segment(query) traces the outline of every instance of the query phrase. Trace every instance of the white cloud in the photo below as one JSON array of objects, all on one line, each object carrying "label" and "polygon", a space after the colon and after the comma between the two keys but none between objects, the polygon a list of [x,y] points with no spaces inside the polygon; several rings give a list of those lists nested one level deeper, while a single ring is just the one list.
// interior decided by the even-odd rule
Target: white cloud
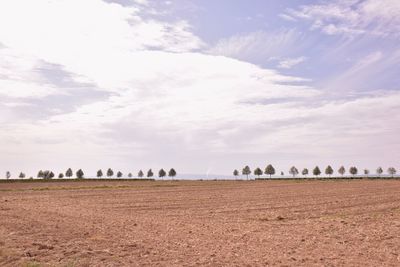
[{"label": "white cloud", "polygon": [[271,58],[287,56],[289,52],[294,53],[300,49],[305,45],[304,35],[294,30],[281,30],[281,31],[266,33],[268,32],[260,31],[237,35],[228,38],[219,40],[217,44],[208,50],[208,53],[214,55],[221,55],[247,61],[253,62],[264,61],[267,59]]},{"label": "white cloud", "polygon": [[355,29],[352,28],[347,26],[338,26],[334,24],[323,25],[318,24],[314,24],[314,28],[318,28],[320,27],[322,31],[323,32],[329,35],[344,34],[348,34],[353,35],[365,33],[365,30]]},{"label": "white cloud", "polygon": [[[31,2],[17,1],[1,1],[0,6],[0,41],[7,49],[0,49],[1,57],[6,60],[0,63],[3,75],[12,76],[18,75],[22,72],[19,68],[23,67],[24,80],[37,80],[37,75],[32,69],[41,61],[50,62],[63,66],[66,71],[76,74],[74,78],[97,83],[100,87],[111,88],[124,87],[125,83],[116,84],[128,76],[132,76],[133,68],[137,68],[137,61],[133,62],[129,65],[120,65],[130,61],[123,58],[130,57],[130,52],[152,49],[165,51],[182,52],[196,50],[200,48],[203,44],[201,40],[189,31],[190,27],[186,21],[177,21],[173,23],[160,22],[153,19],[146,20],[139,16],[139,9],[132,7],[126,7],[94,0],[82,1],[71,0],[53,1],[39,1]],[[46,95],[44,86],[41,90],[32,89],[28,91],[41,91],[40,95]],[[110,70],[109,65],[120,67],[118,72]],[[9,89],[3,88],[2,91],[15,90],[10,87]],[[87,12],[89,9],[91,14],[89,20]],[[155,64],[150,62],[142,62],[142,64]],[[19,64],[22,66],[8,66],[12,64]],[[53,90],[49,88],[49,95]],[[28,94],[19,92],[14,94]],[[134,60],[142,60],[135,58],[130,58]]]},{"label": "white cloud", "polygon": [[[141,50],[151,48],[175,52],[190,51],[202,47],[202,42],[188,30],[189,25],[184,21],[173,23],[160,22],[153,19],[143,19],[139,14],[140,10],[134,7],[125,7],[115,4],[94,0],[81,1],[73,0],[48,1],[40,0],[33,2],[19,0],[13,1],[1,1],[0,6],[0,23],[1,39],[4,45],[19,49],[43,56],[56,56],[60,54],[67,56],[85,56],[85,53],[96,54],[100,51],[123,50]],[[89,21],[87,11],[92,9],[92,14]],[[21,41],[30,40],[29,44]],[[22,31],[25,35],[21,36]]]},{"label": "white cloud", "polygon": [[[349,146],[362,135],[365,143],[377,142],[373,135],[377,133],[390,140],[398,132],[381,122],[383,116],[389,112],[400,114],[397,104],[400,96],[396,94],[344,101],[339,103],[317,101],[323,97],[322,92],[307,85],[302,77],[291,77],[232,58],[249,57],[258,49],[265,58],[275,54],[301,35],[292,31],[285,31],[276,36],[261,32],[223,40],[207,54],[200,53],[203,42],[191,32],[190,25],[185,21],[166,22],[144,19],[136,6],[127,7],[95,0],[75,1],[13,1],[0,1],[0,42],[5,46],[0,49],[0,107],[1,117],[0,132],[1,160],[5,165],[23,168],[42,168],[47,164],[63,169],[70,166],[92,168],[112,165],[123,168],[145,168],[149,161],[157,167],[176,164],[181,171],[200,171],[210,161],[218,161],[220,171],[230,171],[232,164],[243,163],[243,157],[252,153],[254,160],[265,160],[267,156],[284,161],[290,160],[290,152],[301,153],[306,150],[309,155],[319,159],[331,157],[324,151],[342,146]],[[85,97],[91,100],[67,109],[65,101],[59,94],[73,96],[75,101]],[[38,118],[28,119],[33,107],[40,106],[47,110]],[[60,72],[47,74],[39,71],[43,64]],[[304,59],[300,58],[281,64],[285,67],[290,67]],[[354,152],[346,147],[336,152],[345,151],[344,158],[352,156]],[[364,64],[380,60],[377,54],[365,59]],[[98,99],[94,96],[96,90],[107,93]],[[48,81],[46,75],[59,75],[55,81]],[[76,93],[86,89],[89,95],[84,97]],[[387,123],[393,124],[398,118],[393,115]],[[80,84],[75,88],[70,88],[73,83]],[[285,160],[279,153],[287,153]],[[378,130],[370,125],[380,125]],[[315,146],[311,152],[308,146]]]},{"label": "white cloud", "polygon": [[278,68],[287,69],[293,68],[295,66],[303,62],[307,59],[306,57],[302,56],[303,57],[292,58],[286,59],[279,62],[278,67]]},{"label": "white cloud", "polygon": [[5,95],[11,97],[42,97],[47,96],[56,92],[57,92],[57,88],[52,87],[44,85],[40,85],[26,81],[16,81],[6,80],[0,79],[0,96]]},{"label": "white cloud", "polygon": [[382,59],[383,55],[384,54],[380,51],[376,51],[367,55],[367,56],[363,58],[359,61],[353,66],[352,66],[350,70],[347,71],[347,75],[350,76],[354,75],[355,73],[360,72],[374,64],[375,64],[380,60]]},{"label": "white cloud", "polygon": [[35,58],[27,56],[22,56],[10,49],[4,48],[0,48],[0,96],[23,97],[44,97],[57,92],[57,89],[47,84],[42,84],[39,75],[33,71],[38,62]]},{"label": "white cloud", "polygon": [[[352,60],[349,61],[350,65],[346,68],[342,68],[340,73],[331,76],[324,81],[323,86],[332,93],[339,94],[368,94],[372,91],[380,91],[384,90],[388,91],[393,90],[398,90],[397,84],[393,82],[398,75],[398,66],[400,62],[400,50],[398,49],[393,51],[389,50],[385,51],[381,50],[373,51],[357,57],[353,56]],[[388,86],[382,87],[385,83],[393,86],[388,89]]]},{"label": "white cloud", "polygon": [[147,0],[134,0],[132,1],[138,4],[148,6],[149,5],[149,1]]},{"label": "white cloud", "polygon": [[297,9],[288,9],[286,13],[280,15],[281,17],[307,20],[312,23],[312,29],[319,29],[328,34],[360,34],[365,33],[382,36],[394,36],[399,37],[400,27],[400,2],[396,0],[379,0],[381,1],[371,0],[362,1],[354,0],[336,0],[320,4],[305,5]]},{"label": "white cloud", "polygon": [[287,14],[279,14],[279,18],[280,17],[288,21],[295,21],[297,20],[293,17]]},{"label": "white cloud", "polygon": [[[23,147],[47,146],[63,150],[69,155],[82,143],[82,147],[93,147],[86,153],[102,153],[102,146],[116,146],[115,142],[111,142],[113,135],[106,139],[107,133],[115,134],[114,130],[105,126],[126,124],[141,130],[145,136],[156,130],[157,136],[152,139],[144,138],[139,141],[132,137],[116,141],[119,145],[125,142],[137,149],[136,153],[143,153],[143,148],[156,147],[163,151],[163,143],[170,138],[193,149],[207,148],[212,151],[225,145],[213,132],[226,132],[226,125],[233,124],[240,128],[244,125],[263,123],[265,116],[275,117],[274,110],[261,103],[266,100],[289,97],[306,98],[318,95],[318,91],[303,85],[289,85],[304,79],[280,75],[275,71],[263,69],[251,64],[221,56],[207,55],[192,52],[202,46],[201,40],[189,31],[190,26],[184,21],[166,23],[154,20],[144,20],[137,9],[93,0],[83,1],[38,1],[20,9],[22,2],[14,1],[2,1],[0,5],[0,40],[5,46],[2,56],[12,58],[1,68],[3,77],[0,92],[8,97],[7,103],[16,103],[12,98],[45,97],[54,94],[66,94],[70,90],[47,82],[44,76],[36,70],[44,62],[61,66],[62,70],[71,74],[69,78],[78,83],[91,83],[99,89],[110,93],[111,97],[82,105],[63,113],[57,106],[64,104],[43,102],[51,107],[46,117],[41,117],[40,124],[26,124],[16,111],[17,105],[4,104],[4,108],[13,110],[12,119],[17,123],[12,131],[3,131],[3,140],[9,144],[22,141]],[[90,21],[87,17],[86,10],[90,10]],[[279,117],[284,118],[289,114],[281,113]],[[261,102],[255,105],[246,104],[250,102]],[[10,77],[16,73],[22,77]],[[48,157],[45,152],[41,158]],[[47,145],[43,140],[50,140]]]}]

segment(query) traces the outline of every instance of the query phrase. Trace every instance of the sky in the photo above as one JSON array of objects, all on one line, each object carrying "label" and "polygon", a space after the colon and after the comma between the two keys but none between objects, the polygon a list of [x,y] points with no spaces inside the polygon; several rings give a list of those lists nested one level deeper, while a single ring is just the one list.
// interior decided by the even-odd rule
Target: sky
[{"label": "sky", "polygon": [[138,170],[175,168],[180,174],[231,174],[234,169],[241,169],[246,165],[264,168],[268,163],[285,172],[294,164],[297,168],[332,165],[336,171],[341,165],[375,170],[378,166],[400,168],[400,0],[298,0],[218,0],[84,0],[1,0],[0,8],[0,173],[11,171],[14,176],[21,171],[32,177],[41,169],[50,169],[60,173],[68,168],[82,168],[86,174],[94,174],[97,169],[111,168],[136,174]]}]

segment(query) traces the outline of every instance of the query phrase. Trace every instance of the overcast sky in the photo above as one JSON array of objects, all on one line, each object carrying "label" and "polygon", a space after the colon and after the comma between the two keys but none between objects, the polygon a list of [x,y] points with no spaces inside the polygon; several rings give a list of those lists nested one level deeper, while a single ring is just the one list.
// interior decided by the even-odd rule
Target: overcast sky
[{"label": "overcast sky", "polygon": [[0,171],[25,172],[29,175],[36,175],[38,169],[51,169],[59,173],[69,167],[85,169],[86,174],[111,167],[122,172],[175,167],[179,173],[206,173],[227,174],[246,165],[264,167],[269,163],[286,172],[290,166],[307,167],[332,165],[335,170],[341,165],[375,169],[380,165],[385,168],[400,165],[400,0],[338,0],[324,1],[298,0],[219,0],[176,1],[126,0],[1,0],[0,5]]}]

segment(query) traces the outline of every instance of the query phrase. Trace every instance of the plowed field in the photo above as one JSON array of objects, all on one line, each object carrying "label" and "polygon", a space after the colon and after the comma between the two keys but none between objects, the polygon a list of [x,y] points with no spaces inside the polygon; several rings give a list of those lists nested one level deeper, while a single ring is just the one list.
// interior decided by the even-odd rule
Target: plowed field
[{"label": "plowed field", "polygon": [[340,180],[336,181],[149,181],[104,181],[21,183],[0,183],[0,266],[318,266],[400,266],[400,180]]}]

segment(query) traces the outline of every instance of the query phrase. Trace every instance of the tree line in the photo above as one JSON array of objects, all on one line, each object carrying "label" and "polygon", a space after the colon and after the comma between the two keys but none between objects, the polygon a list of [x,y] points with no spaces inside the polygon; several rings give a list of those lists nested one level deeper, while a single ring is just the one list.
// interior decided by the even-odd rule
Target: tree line
[{"label": "tree line", "polygon": [[[254,169],[253,174],[259,178],[264,174],[269,175],[270,178],[277,173],[275,169],[271,164],[268,164],[264,171],[258,167]],[[252,172],[249,166],[246,166],[242,169],[241,174],[244,175],[248,179]],[[289,170],[289,174],[295,177],[299,174],[299,170],[293,165]],[[329,165],[325,169],[325,174],[331,177],[334,173],[334,169]],[[358,167],[352,166],[348,170],[351,175],[354,176],[358,174]],[[317,177],[322,173],[319,167],[317,166],[312,170],[312,174]],[[386,172],[393,177],[397,172],[394,167],[389,167]],[[336,171],[343,177],[347,170],[342,166]],[[307,177],[309,174],[309,168],[304,168],[301,173],[303,176]],[[379,166],[376,170],[376,175],[381,176],[383,172],[383,168]],[[234,177],[238,177],[240,174],[240,172],[236,169],[233,172]],[[369,169],[364,169],[363,172],[364,175],[368,176],[370,173]],[[284,172],[281,171],[281,175],[284,175]]]},{"label": "tree line", "polygon": [[[55,177],[54,172],[49,170],[40,170],[37,175],[37,178],[47,179],[51,179]],[[68,168],[65,173],[59,173],[57,177],[61,179],[65,177],[69,178],[73,177],[73,170],[70,168]],[[77,179],[84,179],[84,173],[82,169],[76,171],[75,175]],[[167,176],[167,172],[163,169],[158,170],[158,177],[162,179]],[[178,174],[173,167],[168,172],[168,176],[172,179]],[[106,177],[110,178],[114,177],[114,172],[110,167],[106,172]],[[146,178],[152,178],[154,175],[152,169],[149,169],[146,174]],[[100,168],[96,174],[96,178],[103,178],[104,176],[103,172]],[[143,179],[144,173],[141,169],[136,176]],[[120,170],[116,174],[116,178],[122,178],[123,174]],[[18,177],[22,179],[26,177],[26,174],[21,171]],[[10,179],[11,175],[10,171],[6,171],[6,179]],[[133,173],[128,173],[128,178],[133,178]],[[31,176],[30,179],[34,179]]]}]

